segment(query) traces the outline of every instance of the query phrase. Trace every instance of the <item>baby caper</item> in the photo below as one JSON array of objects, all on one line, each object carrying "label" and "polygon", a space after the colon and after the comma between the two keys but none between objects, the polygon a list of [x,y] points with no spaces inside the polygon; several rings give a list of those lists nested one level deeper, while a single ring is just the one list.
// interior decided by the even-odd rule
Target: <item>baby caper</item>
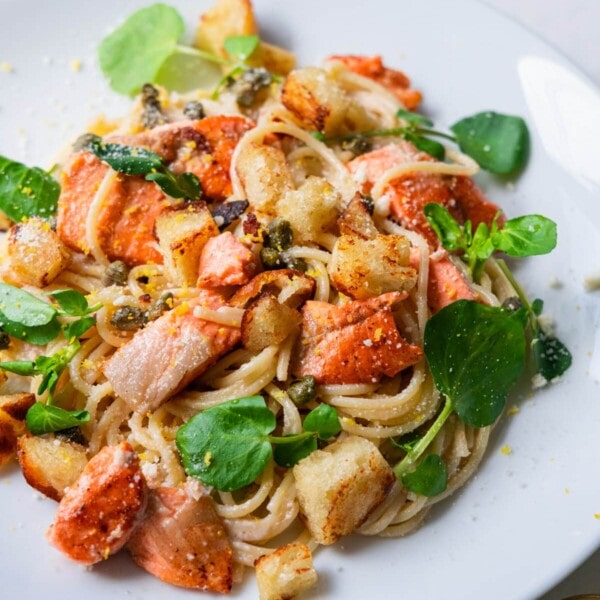
[{"label": "baby caper", "polygon": [[268,235],[266,243],[267,246],[276,250],[279,252],[289,249],[293,242],[293,233],[290,222],[284,219],[276,218],[269,223],[268,228]]},{"label": "baby caper", "polygon": [[136,306],[126,305],[118,308],[110,319],[110,323],[117,329],[124,331],[135,331],[143,327],[147,321],[146,312]]},{"label": "baby caper", "polygon": [[280,256],[278,251],[272,248],[268,247],[264,247],[261,249],[260,256],[261,260],[265,268],[275,268],[280,266]]},{"label": "baby caper", "polygon": [[314,376],[308,375],[297,380],[290,385],[287,390],[288,395],[296,405],[303,405],[313,400],[316,396],[316,380]]},{"label": "baby caper", "polygon": [[205,113],[204,108],[201,102],[193,100],[186,103],[183,109],[184,116],[191,120],[200,120],[205,117]]},{"label": "baby caper", "polygon": [[305,260],[301,258],[295,257],[286,252],[282,252],[279,256],[280,256],[280,260],[287,268],[303,272],[305,272],[308,270],[308,266]]},{"label": "baby caper", "polygon": [[122,261],[118,260],[109,264],[103,276],[102,283],[107,286],[110,285],[116,285],[123,286],[127,281],[129,273],[129,267]]},{"label": "baby caper", "polygon": [[169,310],[173,307],[173,294],[170,292],[164,292],[161,296],[154,301],[148,309],[146,313],[148,322],[154,320],[158,318],[165,312]]}]

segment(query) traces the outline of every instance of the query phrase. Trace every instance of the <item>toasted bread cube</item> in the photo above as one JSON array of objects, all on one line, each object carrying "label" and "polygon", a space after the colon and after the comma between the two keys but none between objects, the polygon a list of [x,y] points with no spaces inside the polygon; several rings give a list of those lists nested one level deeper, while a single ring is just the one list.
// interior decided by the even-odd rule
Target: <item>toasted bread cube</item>
[{"label": "toasted bread cube", "polygon": [[379,234],[368,208],[367,202],[360,194],[356,194],[341,214],[338,220],[338,225],[341,234],[354,235],[359,236],[365,239],[373,239]]},{"label": "toasted bread cube", "polygon": [[50,436],[46,437],[32,436],[23,436],[18,439],[17,452],[17,457],[24,476],[29,485],[45,495],[57,501],[63,497],[66,489],[76,481],[87,464],[86,449],[82,445]]},{"label": "toasted bread cube", "polygon": [[227,38],[232,36],[257,34],[258,29],[250,0],[219,0],[201,16],[199,26],[196,33],[196,47],[227,58],[224,48],[224,43]]},{"label": "toasted bread cube", "polygon": [[278,200],[287,192],[293,189],[292,177],[283,152],[278,148],[254,143],[250,143],[241,151],[236,164],[237,173],[244,187],[246,196],[251,205],[252,209],[268,214],[273,215]]},{"label": "toasted bread cube", "polygon": [[284,600],[295,597],[300,593],[314,586],[317,582],[317,575],[313,565],[312,557],[309,547],[302,543],[290,543],[279,548],[269,554],[261,556],[255,563],[257,585],[259,589],[259,600]]},{"label": "toasted bread cube", "polygon": [[334,226],[339,213],[338,207],[341,203],[341,198],[338,192],[323,178],[311,176],[298,189],[286,193],[277,205],[277,211],[279,216],[289,221],[294,233],[294,242],[298,244],[314,242],[318,240],[319,236]]},{"label": "toasted bread cube", "polygon": [[295,68],[296,58],[293,53],[283,48],[261,41],[258,47],[247,62],[251,67],[263,67],[273,73],[280,75],[286,75]]},{"label": "toasted bread cube", "polygon": [[279,303],[275,297],[269,294],[265,294],[251,304],[246,310],[242,319],[241,329],[242,343],[249,351],[258,352],[269,346],[282,343],[290,333],[299,327],[301,321],[301,317],[298,311]]},{"label": "toasted bread cube", "polygon": [[17,394],[1,395],[0,398],[0,409],[5,412],[11,417],[20,421],[24,421],[28,410],[36,401],[35,395],[31,393],[15,393]]},{"label": "toasted bread cube", "polygon": [[12,417],[4,410],[0,409],[0,467],[7,463],[15,456],[16,452],[18,438],[26,432],[26,428],[25,423]]},{"label": "toasted bread cube", "polygon": [[209,239],[219,234],[219,230],[209,210],[204,202],[192,202],[178,205],[163,211],[156,220],[155,227],[155,232],[159,242],[169,274],[175,283],[181,286],[194,286],[197,278],[201,253]]},{"label": "toasted bread cube", "polygon": [[413,288],[417,280],[416,270],[408,265],[410,247],[407,239],[403,236],[378,234],[374,239],[367,240],[355,235],[343,235],[339,237],[334,247],[331,260],[328,266],[328,271],[335,288],[354,299],[362,300],[378,296],[387,292],[397,291],[404,292]]},{"label": "toasted bread cube", "polygon": [[12,222],[6,215],[3,211],[0,211],[0,231],[3,232],[8,231],[12,223]]},{"label": "toasted bread cube", "polygon": [[326,545],[333,544],[342,536],[350,534],[365,521],[370,512],[384,500],[395,479],[394,473],[375,445],[368,440],[354,435],[337,441],[322,450],[317,450],[299,462],[293,469],[301,513],[311,534],[318,543]]},{"label": "toasted bread cube", "polygon": [[66,247],[61,241],[48,222],[38,218],[33,218],[23,223],[18,223],[12,226],[8,235],[7,252],[10,269],[10,279],[18,284],[44,287],[50,284],[68,264],[69,253]]}]

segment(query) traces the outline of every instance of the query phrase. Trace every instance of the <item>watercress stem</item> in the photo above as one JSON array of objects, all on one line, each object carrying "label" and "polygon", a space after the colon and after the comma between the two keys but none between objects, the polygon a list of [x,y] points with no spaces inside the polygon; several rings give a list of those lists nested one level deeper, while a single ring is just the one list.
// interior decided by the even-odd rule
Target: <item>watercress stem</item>
[{"label": "watercress stem", "polygon": [[436,131],[431,129],[418,127],[416,133],[419,135],[424,135],[435,136],[443,138],[453,142],[457,143],[456,137],[445,133]]},{"label": "watercress stem", "polygon": [[539,332],[539,325],[535,314],[524,291],[518,282],[517,282],[512,273],[503,259],[497,259],[497,264],[514,289],[530,317],[529,321],[535,338]]},{"label": "watercress stem", "polygon": [[266,438],[270,443],[275,444],[290,444],[307,439],[312,436],[316,436],[314,432],[301,432],[303,433],[287,436],[266,436]]},{"label": "watercress stem", "polygon": [[399,481],[405,473],[412,471],[417,461],[434,439],[439,431],[453,411],[453,404],[450,398],[446,397],[444,407],[428,431],[397,465],[393,469],[396,477]]}]

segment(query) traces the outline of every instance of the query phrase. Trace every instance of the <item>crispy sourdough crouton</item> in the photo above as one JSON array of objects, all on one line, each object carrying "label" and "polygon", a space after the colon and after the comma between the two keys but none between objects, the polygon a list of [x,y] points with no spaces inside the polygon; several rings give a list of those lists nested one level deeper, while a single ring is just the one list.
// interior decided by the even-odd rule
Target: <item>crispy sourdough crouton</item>
[{"label": "crispy sourdough crouton", "polygon": [[305,125],[318,130],[328,135],[332,135],[351,131],[371,129],[375,124],[368,116],[364,108],[352,100],[333,76],[323,69],[312,67],[291,71],[284,82],[281,94],[281,100],[285,107],[300,121]]},{"label": "crispy sourdough crouton", "polygon": [[60,501],[68,487],[75,483],[81,474],[87,463],[86,450],[84,446],[56,438],[52,436],[47,437],[35,436],[21,436],[18,441],[17,450],[17,457],[23,474],[28,484],[40,492],[56,501]]},{"label": "crispy sourdough crouton", "polygon": [[333,544],[342,536],[350,534],[365,521],[370,512],[384,500],[395,479],[394,473],[373,442],[357,436],[351,436],[335,442],[322,450],[317,450],[294,466],[293,470],[301,513],[311,534],[318,543],[326,545]]},{"label": "crispy sourdough crouton", "polygon": [[372,239],[376,237],[378,232],[368,207],[368,202],[362,195],[357,193],[348,204],[339,217],[337,223],[341,234],[359,236],[365,239]]},{"label": "crispy sourdough crouton", "polygon": [[277,203],[277,212],[280,217],[289,221],[293,230],[295,242],[299,244],[317,241],[319,237],[334,225],[338,216],[341,202],[341,196],[325,179],[311,175],[298,189],[287,192]]},{"label": "crispy sourdough crouton", "polygon": [[293,183],[291,174],[283,153],[280,149],[262,144],[250,143],[240,152],[236,165],[237,173],[244,187],[246,197],[253,209],[274,216],[277,202],[285,193],[293,189]]},{"label": "crispy sourdough crouton", "polygon": [[69,259],[69,252],[58,236],[51,228],[49,223],[39,218],[32,218],[25,222],[16,224],[11,227],[8,234],[7,253],[10,269],[10,274],[17,284],[44,287],[50,284],[61,272],[67,266]]},{"label": "crispy sourdough crouton", "polygon": [[343,235],[339,237],[333,249],[331,261],[328,266],[328,272],[336,289],[355,299],[362,300],[380,295],[387,292],[398,291],[403,292],[410,291],[417,282],[417,271],[408,265],[409,261],[410,246],[408,240],[403,235],[389,235],[377,234],[374,239],[364,239],[355,235]]},{"label": "crispy sourdough crouton", "polygon": [[12,417],[7,413],[0,409],[0,467],[7,463],[15,456],[16,452],[18,438],[22,435],[26,433],[26,428],[25,423]]},{"label": "crispy sourdough crouton", "polygon": [[315,280],[299,271],[288,269],[280,269],[262,272],[237,291],[228,302],[233,306],[246,308],[252,300],[266,292],[276,295],[279,302],[288,306],[295,308],[314,294]]},{"label": "crispy sourdough crouton", "polygon": [[255,561],[256,576],[260,600],[284,600],[295,597],[301,592],[313,587],[317,581],[317,574],[314,568],[310,548],[304,543],[291,543],[280,547],[271,553],[260,557]]},{"label": "crispy sourdough crouton", "polygon": [[294,69],[296,64],[296,58],[293,53],[283,48],[261,41],[256,49],[248,60],[248,64],[253,67],[263,67],[273,73],[284,76]]},{"label": "crispy sourdough crouton", "polygon": [[251,351],[258,352],[271,345],[280,344],[295,330],[299,327],[301,320],[300,314],[295,310],[279,303],[275,297],[270,294],[266,293],[253,302],[246,310],[242,319],[241,328],[242,344]]},{"label": "crispy sourdough crouton", "polygon": [[155,232],[164,257],[164,262],[174,283],[182,287],[195,285],[197,277],[201,253],[209,239],[218,235],[219,230],[205,202],[190,202],[167,208],[157,218],[155,224]]},{"label": "crispy sourdough crouton", "polygon": [[138,457],[129,443],[123,442],[115,446],[106,446],[90,460],[75,483],[67,489],[59,505],[54,522],[46,533],[49,542],[73,560],[86,565],[92,565],[105,559],[119,550],[125,545],[145,510],[147,501],[147,487],[141,471]]},{"label": "crispy sourdough crouton", "polygon": [[18,393],[0,396],[0,409],[13,418],[21,421],[25,420],[27,411],[36,401],[35,394],[23,392],[22,393]]},{"label": "crispy sourdough crouton", "polygon": [[227,38],[233,36],[258,34],[258,29],[253,10],[250,0],[219,0],[207,11],[201,15],[199,24],[196,34],[196,47],[226,57],[227,55],[224,49],[224,43]]},{"label": "crispy sourdough crouton", "polygon": [[136,564],[165,582],[187,588],[225,593],[231,590],[232,582],[233,552],[223,523],[216,510],[214,500],[208,495],[202,495],[198,498],[189,496],[186,489],[165,487],[151,491],[147,514],[132,536],[127,546]]},{"label": "crispy sourdough crouton", "polygon": [[12,222],[3,211],[0,210],[0,232],[4,232],[8,230],[11,226]]}]

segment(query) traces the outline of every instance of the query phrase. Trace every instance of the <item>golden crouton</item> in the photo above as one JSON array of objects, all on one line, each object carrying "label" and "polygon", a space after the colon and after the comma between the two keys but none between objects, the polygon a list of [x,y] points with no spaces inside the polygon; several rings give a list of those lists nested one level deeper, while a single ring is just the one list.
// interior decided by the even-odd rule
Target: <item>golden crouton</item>
[{"label": "golden crouton", "polygon": [[296,60],[295,56],[292,52],[277,46],[261,41],[257,48],[248,61],[248,64],[253,67],[263,67],[272,73],[280,75],[286,75],[295,68]]},{"label": "golden crouton", "polygon": [[277,201],[287,192],[293,189],[293,184],[291,174],[283,153],[280,149],[270,146],[252,143],[247,145],[239,155],[236,165],[237,173],[244,187],[246,197],[253,209],[267,214],[274,215]]},{"label": "golden crouton", "polygon": [[323,178],[311,176],[296,190],[287,192],[277,204],[277,211],[279,216],[289,221],[294,233],[294,242],[298,244],[316,242],[321,235],[329,230],[335,225],[339,212],[338,208],[341,203],[341,198],[338,192]]},{"label": "golden crouton", "polygon": [[39,218],[32,218],[25,222],[13,225],[9,231],[7,247],[8,260],[10,269],[9,273],[11,281],[17,284],[44,287],[50,284],[68,264],[69,252],[57,235],[51,228],[49,223]]},{"label": "golden crouton", "polygon": [[62,440],[53,436],[23,436],[18,439],[17,452],[17,457],[24,476],[29,485],[45,495],[57,501],[63,497],[66,488],[70,486],[77,480],[87,463],[85,447],[79,444]]},{"label": "golden crouton", "polygon": [[393,291],[408,291],[413,288],[417,280],[416,270],[408,265],[410,248],[408,240],[404,236],[377,234],[375,238],[368,240],[355,235],[343,235],[339,237],[334,247],[328,269],[329,274],[336,289],[355,299],[362,300]]},{"label": "golden crouton", "polygon": [[394,473],[377,448],[372,442],[360,437],[352,436],[337,441],[322,450],[317,450],[299,462],[293,469],[301,513],[311,534],[318,543],[326,545],[333,544],[342,536],[350,534],[365,521],[370,512],[384,500],[395,479]]},{"label": "golden crouton", "polygon": [[26,427],[25,423],[12,417],[6,412],[0,409],[0,467],[7,463],[15,456],[18,438],[26,432]]},{"label": "golden crouton", "polygon": [[341,234],[352,235],[356,235],[366,239],[372,239],[376,237],[378,232],[368,207],[367,200],[357,193],[344,210],[338,219],[338,225]]},{"label": "golden crouton", "polygon": [[172,279],[179,286],[195,286],[198,275],[200,256],[205,245],[210,238],[219,234],[219,230],[209,210],[204,202],[181,203],[164,211],[155,221],[155,232],[165,259],[165,264]]},{"label": "golden crouton", "polygon": [[285,600],[294,597],[301,592],[313,587],[317,581],[317,575],[313,565],[312,557],[309,547],[301,543],[291,543],[277,549],[273,552],[262,556],[255,562],[256,574],[260,600]]},{"label": "golden crouton", "polygon": [[242,319],[241,328],[242,344],[248,349],[254,352],[258,352],[271,345],[279,344],[285,340],[292,331],[298,328],[301,321],[301,317],[298,311],[279,303],[275,297],[269,294],[264,294],[251,304],[246,310]]},{"label": "golden crouton", "polygon": [[11,417],[20,421],[24,421],[28,410],[36,401],[35,395],[31,393],[15,393],[17,394],[0,395],[0,409],[6,413]]}]

